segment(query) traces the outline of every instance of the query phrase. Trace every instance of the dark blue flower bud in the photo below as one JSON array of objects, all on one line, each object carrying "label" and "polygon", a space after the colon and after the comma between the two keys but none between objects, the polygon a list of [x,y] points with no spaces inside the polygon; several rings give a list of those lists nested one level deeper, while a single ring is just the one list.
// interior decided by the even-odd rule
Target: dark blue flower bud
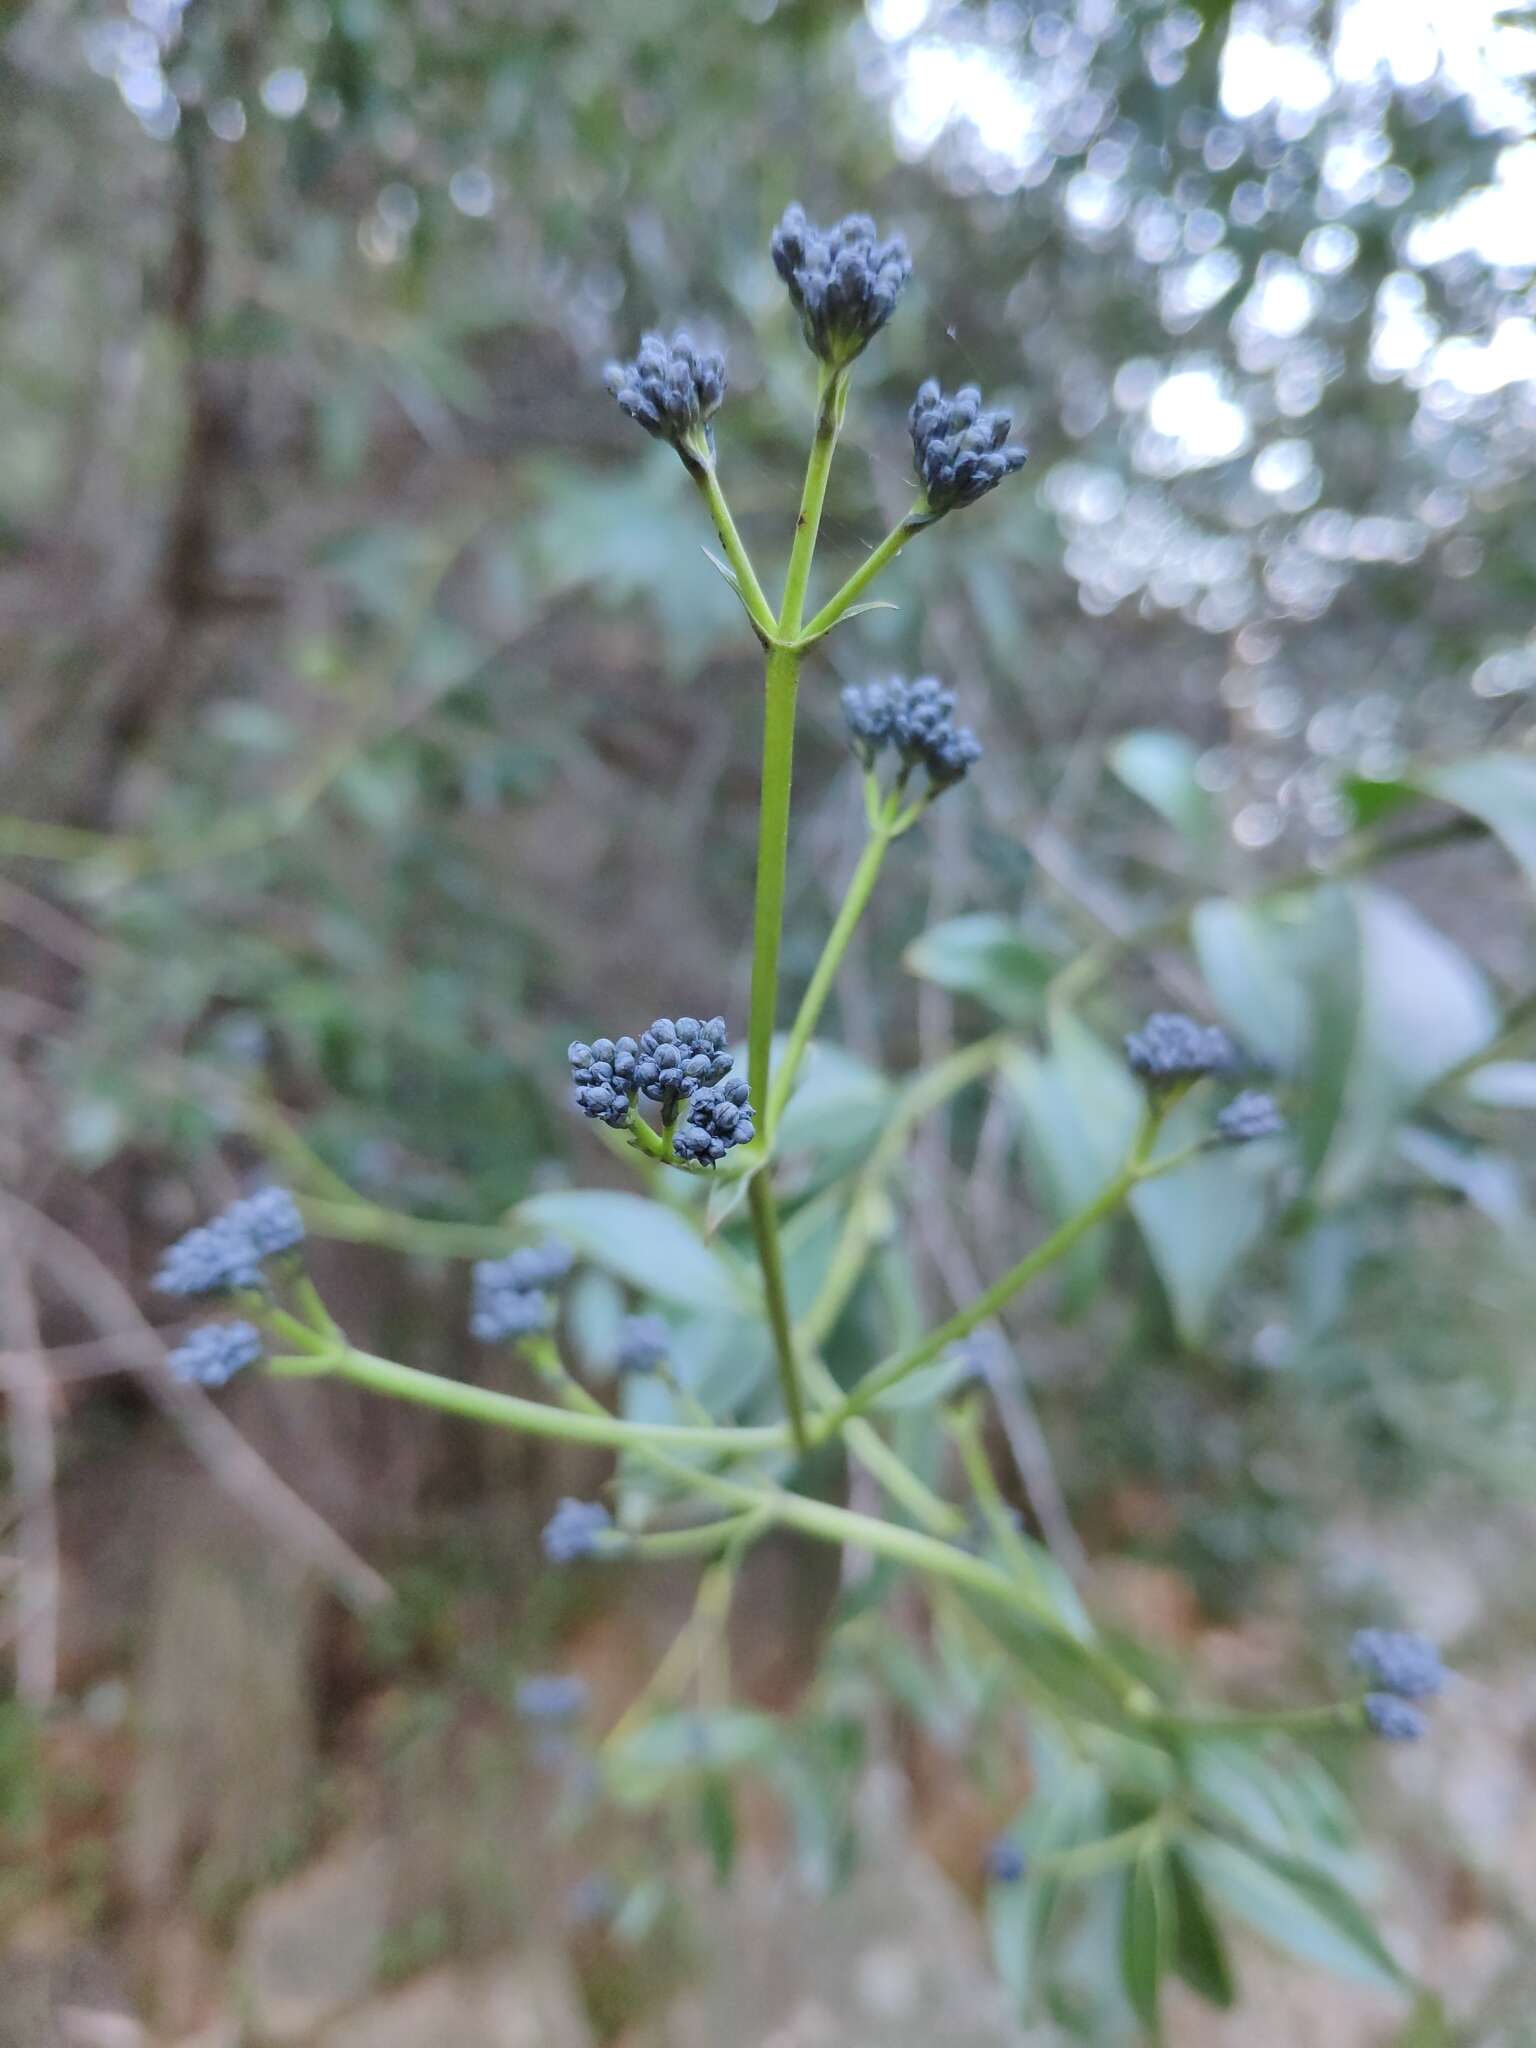
[{"label": "dark blue flower bud", "polygon": [[578,1676],[563,1674],[535,1674],[519,1682],[514,1697],[516,1711],[524,1719],[537,1722],[570,1722],[584,1714],[589,1703],[590,1691],[585,1681]]},{"label": "dark blue flower bud", "polygon": [[1397,1742],[1418,1740],[1426,1733],[1427,1723],[1422,1713],[1406,1701],[1388,1693],[1370,1693],[1363,1700],[1363,1711],[1367,1727],[1381,1739]]},{"label": "dark blue flower bud", "polygon": [[806,343],[820,359],[838,368],[853,362],[893,314],[913,268],[907,246],[899,236],[880,243],[874,222],[866,215],[850,215],[826,231],[810,223],[800,205],[790,205],[770,240],[771,257],[799,315]]},{"label": "dark blue flower bud", "polygon": [[1028,1861],[1024,1850],[1005,1837],[994,1842],[988,1850],[986,1861],[987,1873],[992,1882],[1007,1885],[1021,1881],[1027,1873]]},{"label": "dark blue flower bud", "polygon": [[205,1325],[195,1329],[167,1356],[168,1369],[178,1380],[206,1387],[221,1387],[239,1371],[254,1363],[262,1356],[264,1347],[261,1333],[248,1321],[229,1321]]},{"label": "dark blue flower bud", "polygon": [[1377,1691],[1410,1700],[1434,1696],[1443,1689],[1447,1675],[1437,1648],[1423,1635],[1367,1627],[1354,1633],[1349,1648],[1350,1660]]},{"label": "dark blue flower bud", "polygon": [[914,450],[914,466],[928,514],[935,518],[973,503],[1026,463],[1027,450],[1007,440],[1012,428],[1011,416],[1006,410],[983,411],[979,388],[968,385],[950,397],[943,393],[937,380],[929,379],[920,387],[907,419]]},{"label": "dark blue flower bud", "polygon": [[727,1036],[723,1019],[712,1019],[706,1024],[687,1016],[677,1019],[659,1018],[640,1036],[635,1078],[640,1093],[662,1105],[664,1123],[672,1123],[680,1101],[691,1097],[700,1088],[722,1080],[732,1071],[732,1057],[723,1050]]},{"label": "dark blue flower bud", "polygon": [[544,1554],[549,1563],[564,1564],[602,1555],[614,1555],[623,1544],[614,1529],[608,1510],[600,1503],[582,1501],[567,1497],[562,1499],[544,1530],[541,1539]]},{"label": "dark blue flower bud", "polygon": [[1127,1035],[1124,1041],[1127,1063],[1154,1093],[1182,1087],[1204,1076],[1231,1071],[1238,1063],[1238,1053],[1229,1036],[1217,1027],[1206,1027],[1179,1013],[1154,1013],[1140,1030]]},{"label": "dark blue flower bud", "polygon": [[669,342],[661,334],[645,334],[633,362],[609,364],[604,381],[623,412],[655,438],[669,442],[692,469],[706,466],[714,460],[714,436],[710,421],[722,402],[726,387],[725,361],[720,354],[698,349],[690,336],[680,329]]},{"label": "dark blue flower bud", "polygon": [[691,1100],[688,1119],[674,1132],[673,1145],[679,1159],[713,1167],[735,1146],[752,1142],[755,1135],[755,1124],[748,1083],[743,1077],[722,1078],[720,1084],[696,1088]]},{"label": "dark blue flower bud", "polygon": [[667,1360],[671,1346],[671,1333],[666,1323],[656,1315],[634,1315],[627,1318],[621,1326],[616,1357],[616,1369],[621,1374],[647,1374],[657,1371]]}]

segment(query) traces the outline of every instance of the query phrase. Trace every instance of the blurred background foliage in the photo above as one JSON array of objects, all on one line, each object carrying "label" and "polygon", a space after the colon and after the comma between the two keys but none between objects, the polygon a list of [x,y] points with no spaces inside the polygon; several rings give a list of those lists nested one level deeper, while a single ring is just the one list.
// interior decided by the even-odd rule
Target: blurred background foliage
[{"label": "blurred background foliage", "polygon": [[[1140,0],[633,0],[612,9],[452,0],[16,0],[0,19],[0,601],[9,650],[0,722],[6,1185],[131,1285],[158,1244],[266,1161],[313,1198],[337,1293],[395,1354],[470,1372],[453,1252],[620,1170],[564,1112],[564,1043],[682,1006],[745,1016],[757,666],[668,451],[640,445],[601,389],[601,366],[648,326],[686,323],[730,352],[721,474],[759,566],[776,572],[809,403],[802,347],[764,251],[782,205],[869,210],[913,243],[914,292],[860,376],[824,529],[828,588],[909,502],[904,409],[925,374],[1011,402],[1033,455],[1026,483],[909,551],[877,611],[829,642],[806,691],[786,971],[808,973],[862,829],[835,689],[883,670],[941,671],[988,742],[973,792],[900,847],[836,999],[842,1059],[812,1069],[799,1242],[810,1268],[850,1184],[865,1190],[884,1247],[828,1348],[845,1375],[906,1319],[959,1299],[1101,1181],[1129,1107],[1114,1038],[1158,1003],[1215,1012],[1273,1069],[1296,1131],[1280,1183],[1225,1157],[1139,1197],[1135,1230],[1084,1248],[1058,1299],[1017,1309],[1008,1426],[1023,1506],[1073,1569],[1085,1555],[1187,1646],[1213,1625],[1264,1634],[1416,1601],[1399,1519],[1440,1529],[1531,1493],[1529,1118],[1536,1105],[1536,758],[1529,750],[1536,440],[1534,29],[1520,12],[1391,0],[1172,6]],[[251,1441],[361,1549],[428,1574],[385,1666],[427,1690],[479,1640],[526,1641],[524,1545],[558,1477],[526,1452],[334,1400],[304,1436],[255,1389],[232,1405]],[[94,1620],[103,1498],[163,1550],[141,1482],[169,1456],[134,1381],[84,1379],[107,1323],[66,1259],[34,1266],[65,1502],[62,1685],[77,1696],[140,1664],[160,1595],[143,1579],[113,1625]],[[881,1155],[894,1080],[996,1030],[1007,1036],[995,1083]],[[378,1669],[332,1614],[303,1683],[332,1731],[375,1689]],[[698,1384],[746,1412],[757,1360],[705,1313],[679,1323]],[[573,1310],[594,1362],[646,1246]],[[788,1643],[821,1625],[794,1575],[755,1591]],[[154,1895],[140,1863],[90,1894],[107,1920]],[[468,1552],[509,1563],[493,1623]],[[796,1696],[792,1647],[759,1686],[771,1706]]]}]

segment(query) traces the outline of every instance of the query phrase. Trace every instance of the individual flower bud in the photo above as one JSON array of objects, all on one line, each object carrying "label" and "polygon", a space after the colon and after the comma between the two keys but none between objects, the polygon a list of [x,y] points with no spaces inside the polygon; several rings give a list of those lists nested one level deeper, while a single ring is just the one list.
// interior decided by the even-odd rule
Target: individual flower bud
[{"label": "individual flower bud", "polygon": [[714,459],[714,434],[709,422],[722,402],[726,387],[725,363],[721,354],[699,349],[688,334],[680,329],[669,341],[659,333],[644,334],[634,361],[608,365],[604,381],[623,412],[657,439],[669,442],[692,470],[709,466]]},{"label": "individual flower bud", "polygon": [[986,1860],[987,1875],[992,1882],[1009,1886],[1020,1881],[1027,1875],[1028,1860],[1023,1849],[1004,1836],[994,1842],[988,1850]]},{"label": "individual flower bud", "polygon": [[671,1333],[666,1323],[656,1315],[634,1315],[626,1318],[620,1328],[615,1362],[618,1373],[644,1375],[656,1372],[666,1363],[671,1347]]},{"label": "individual flower bud", "polygon": [[1027,450],[1009,441],[1013,417],[1005,410],[984,411],[978,387],[964,386],[952,396],[943,393],[937,380],[931,378],[921,385],[907,417],[914,453],[914,466],[927,514],[934,519],[971,504],[1026,464]]},{"label": "individual flower bud", "polygon": [[825,231],[809,221],[800,205],[788,206],[770,241],[772,260],[800,317],[806,345],[823,361],[839,369],[853,362],[894,313],[913,268],[905,241],[899,235],[880,243],[873,219],[852,214]]},{"label": "individual flower bud", "polygon": [[561,1500],[542,1534],[541,1542],[545,1557],[551,1564],[563,1564],[615,1553],[622,1543],[603,1504],[566,1497]]},{"label": "individual flower bud", "polygon": [[1006,1343],[996,1330],[984,1328],[974,1331],[958,1341],[949,1351],[948,1360],[953,1375],[947,1390],[947,1399],[958,1400],[972,1392],[986,1390],[995,1385],[1007,1366],[1009,1355]]},{"label": "individual flower bud", "polygon": [[1178,1089],[1208,1075],[1230,1071],[1238,1062],[1237,1050],[1225,1032],[1214,1026],[1208,1028],[1179,1013],[1154,1013],[1140,1030],[1127,1035],[1123,1043],[1129,1068],[1156,1094]]},{"label": "individual flower bud", "polygon": [[1365,1696],[1362,1706],[1366,1725],[1379,1738],[1395,1742],[1413,1741],[1422,1738],[1427,1728],[1425,1717],[1417,1708],[1395,1695],[1382,1692],[1374,1692]]},{"label": "individual flower bud", "polygon": [[1354,1633],[1349,1648],[1350,1660],[1376,1691],[1409,1700],[1431,1697],[1442,1691],[1447,1675],[1437,1648],[1423,1635],[1368,1627]]},{"label": "individual flower bud", "polygon": [[590,1689],[581,1677],[567,1674],[534,1674],[518,1683],[514,1697],[515,1710],[523,1720],[540,1723],[566,1723],[580,1718],[586,1712],[590,1698]]},{"label": "individual flower bud", "polygon": [[263,1355],[263,1337],[254,1325],[243,1320],[208,1324],[195,1329],[168,1355],[167,1364],[173,1376],[183,1382],[211,1388],[223,1386],[239,1371],[255,1363]]},{"label": "individual flower bud", "polygon": [[1285,1120],[1271,1097],[1259,1091],[1243,1091],[1218,1113],[1215,1126],[1220,1137],[1225,1143],[1245,1143],[1283,1134],[1286,1128]]}]

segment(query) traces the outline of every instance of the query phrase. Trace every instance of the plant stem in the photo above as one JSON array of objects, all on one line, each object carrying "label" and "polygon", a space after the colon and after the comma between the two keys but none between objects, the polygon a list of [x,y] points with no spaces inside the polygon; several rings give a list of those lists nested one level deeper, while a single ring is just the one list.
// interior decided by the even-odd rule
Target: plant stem
[{"label": "plant stem", "polygon": [[891,1388],[932,1361],[982,1323],[994,1317],[1013,1295],[1053,1264],[1118,1207],[1136,1185],[1186,1161],[1183,1153],[1149,1167],[1141,1163],[1143,1139],[1130,1159],[1091,1202],[1009,1270],[968,1307],[956,1313],[913,1346],[870,1371],[835,1410],[818,1420],[817,1442],[841,1429],[850,1417],[861,1414]]},{"label": "plant stem", "polygon": [[792,1326],[784,1280],[776,1207],[766,1169],[753,1177],[748,1192],[750,1212],[762,1274],[765,1302],[773,1339],[779,1383],[792,1438],[797,1449],[803,1451],[809,1442]]},{"label": "plant stem", "polygon": [[[763,755],[754,916],[754,947],[749,1030],[749,1080],[753,1102],[764,1112],[770,1096],[772,1051],[785,894],[799,654],[786,644],[798,633],[832,460],[847,394],[847,374],[822,366],[819,376],[817,414],[778,622],[778,641],[769,650],[766,663]],[[779,1246],[776,1205],[765,1170],[754,1176],[750,1190],[750,1210],[783,1399],[796,1445],[805,1447],[804,1410]]]},{"label": "plant stem", "polygon": [[[596,1445],[616,1450],[672,1449],[713,1452],[723,1456],[784,1450],[786,1438],[782,1427],[733,1428],[627,1422],[606,1412],[579,1413],[461,1382],[349,1348],[336,1354],[330,1371],[379,1394],[411,1401],[470,1419],[538,1436]],[[702,1477],[684,1466],[691,1480]]]},{"label": "plant stem", "polygon": [[740,592],[749,615],[760,634],[769,639],[775,638],[777,627],[773,612],[740,537],[717,477],[715,466],[711,463],[691,472],[705,501],[728,561],[736,576]]},{"label": "plant stem", "polygon": [[891,814],[888,806],[870,835],[797,1012],[783,1057],[773,1076],[764,1122],[766,1142],[770,1148],[808,1044],[814,1033],[843,956],[872,895],[893,835]]},{"label": "plant stem", "polygon": [[914,507],[880,543],[826,604],[798,634],[798,646],[803,651],[835,625],[863,592],[927,521],[918,517],[918,508]]},{"label": "plant stem", "polygon": [[1274,1711],[1188,1713],[1157,1712],[1146,1717],[1148,1732],[1195,1736],[1214,1735],[1263,1737],[1273,1733],[1320,1734],[1332,1729],[1358,1731],[1363,1725],[1363,1707],[1359,1698],[1306,1708]]}]

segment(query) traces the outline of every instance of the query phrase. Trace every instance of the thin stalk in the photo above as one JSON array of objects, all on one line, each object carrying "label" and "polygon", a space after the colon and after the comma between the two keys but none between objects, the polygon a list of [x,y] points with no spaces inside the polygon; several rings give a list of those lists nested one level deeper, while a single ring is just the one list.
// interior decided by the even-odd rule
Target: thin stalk
[{"label": "thin stalk", "polygon": [[793,1442],[803,1452],[809,1441],[792,1324],[785,1285],[776,1209],[767,1171],[755,1175],[749,1186],[749,1207],[762,1274],[766,1308],[774,1343],[776,1367],[782,1396]]},{"label": "thin stalk", "polygon": [[1188,1713],[1156,1712],[1145,1717],[1148,1732],[1192,1736],[1262,1737],[1275,1733],[1313,1735],[1335,1730],[1358,1731],[1364,1724],[1364,1711],[1361,1699],[1351,1699],[1308,1708],[1271,1711]]},{"label": "thin stalk", "polygon": [[847,947],[870,901],[892,838],[892,818],[887,808],[870,835],[797,1012],[781,1062],[774,1073],[764,1121],[766,1142],[770,1147],[808,1045],[814,1033]]},{"label": "thin stalk", "polygon": [[717,477],[714,465],[710,463],[697,470],[690,470],[706,503],[726,557],[736,576],[741,595],[754,625],[770,641],[777,633],[777,622],[735,524]]},{"label": "thin stalk", "polygon": [[639,1533],[627,1533],[623,1555],[651,1561],[657,1561],[711,1554],[750,1534],[759,1526],[766,1526],[768,1518],[763,1512],[744,1510],[709,1522],[676,1529]]},{"label": "thin stalk", "polygon": [[1185,1164],[1197,1146],[1147,1164],[1147,1156],[1159,1122],[1150,1116],[1127,1162],[1093,1200],[1011,1268],[968,1307],[956,1313],[913,1346],[871,1370],[832,1412],[818,1419],[816,1442],[839,1431],[851,1417],[862,1413],[890,1389],[932,1361],[982,1323],[995,1317],[1012,1296],[1045,1271],[1118,1207],[1136,1186]]},{"label": "thin stalk", "polygon": [[880,543],[826,604],[798,633],[798,647],[803,650],[830,630],[926,522],[915,506]]},{"label": "thin stalk", "polygon": [[[714,1452],[725,1457],[785,1449],[787,1433],[779,1426],[737,1428],[627,1422],[606,1412],[580,1413],[442,1377],[350,1348],[337,1354],[330,1368],[334,1374],[383,1395],[415,1402],[469,1419],[534,1435],[622,1450],[671,1449]],[[685,1468],[696,1482],[704,1476]]]},{"label": "thin stalk", "polygon": [[[830,470],[847,394],[847,374],[823,367],[819,374],[817,414],[778,622],[777,642],[769,648],[766,666],[762,774],[754,916],[754,948],[749,1029],[749,1079],[753,1103],[765,1109],[769,1099],[785,891],[795,725],[800,656],[787,645],[798,633]],[[791,1318],[785,1291],[775,1201],[766,1171],[758,1173],[750,1185],[750,1210],[783,1400],[796,1446],[805,1447],[806,1430]]]},{"label": "thin stalk", "polygon": [[[905,1462],[866,1419],[851,1419],[844,1433],[848,1450],[893,1501],[906,1508],[919,1524],[940,1537],[958,1537],[966,1532],[966,1518],[959,1510],[936,1494]],[[821,1359],[812,1353],[804,1356],[804,1367],[810,1392],[816,1401],[831,1406],[841,1400],[841,1389]]]}]

